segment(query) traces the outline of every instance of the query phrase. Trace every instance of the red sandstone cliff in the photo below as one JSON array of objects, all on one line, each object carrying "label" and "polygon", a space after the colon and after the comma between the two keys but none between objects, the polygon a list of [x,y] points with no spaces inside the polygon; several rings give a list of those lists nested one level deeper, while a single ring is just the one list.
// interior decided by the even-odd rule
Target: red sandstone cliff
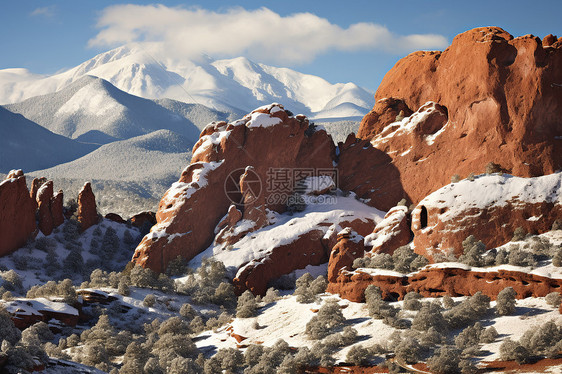
[{"label": "red sandstone cliff", "polygon": [[[484,172],[486,165],[491,162],[498,163],[502,170],[511,174],[525,177],[549,174],[562,168],[562,42],[548,39],[543,42],[532,34],[516,38],[498,27],[484,27],[468,31],[455,37],[450,47],[442,52],[415,52],[400,60],[385,76],[375,95],[376,105],[362,121],[358,137],[370,140],[374,146],[388,155],[398,172],[398,179],[404,190],[404,195],[416,203],[431,192],[448,183],[454,173],[464,177],[473,172],[477,174]],[[372,179],[387,177],[387,186],[382,186],[379,193],[394,193],[396,180],[388,180],[389,175],[377,174]]]}]

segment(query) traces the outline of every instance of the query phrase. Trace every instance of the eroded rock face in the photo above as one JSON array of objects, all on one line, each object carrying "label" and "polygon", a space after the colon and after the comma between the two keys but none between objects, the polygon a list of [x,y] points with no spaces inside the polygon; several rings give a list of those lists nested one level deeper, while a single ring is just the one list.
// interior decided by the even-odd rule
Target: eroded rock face
[{"label": "eroded rock face", "polygon": [[95,197],[92,190],[91,185],[88,181],[83,187],[79,194],[78,199],[78,219],[82,231],[86,230],[90,227],[98,223],[97,207],[96,206]]},{"label": "eroded rock face", "polygon": [[35,216],[36,202],[31,198],[30,193],[27,187],[25,176],[21,170],[11,171],[5,180],[0,183],[0,256],[8,254],[14,251],[24,245],[26,241],[34,236],[36,232],[36,223]]},{"label": "eroded rock face", "polygon": [[493,248],[511,241],[515,230],[519,227],[530,233],[543,233],[550,230],[554,221],[562,216],[562,171],[554,174],[533,178],[520,178],[507,175],[484,175],[475,177],[473,181],[465,180],[447,185],[423,199],[412,212],[412,230],[414,234],[414,251],[432,260],[435,254],[453,254],[458,257],[463,253],[462,241],[471,234],[487,245],[487,248]]},{"label": "eroded rock face", "polygon": [[134,215],[130,218],[131,224],[135,227],[139,228],[140,229],[148,227],[147,232],[152,226],[156,224],[156,212],[147,211],[145,212],[141,212]]},{"label": "eroded rock face", "polygon": [[[515,38],[498,27],[484,27],[468,31],[455,37],[450,47],[443,52],[415,52],[400,60],[385,76],[375,95],[376,103],[372,111],[363,119],[359,132],[360,137],[371,140],[375,147],[385,152],[398,172],[390,178],[384,174],[374,174],[389,181],[388,186],[378,186],[380,193],[392,194],[398,182],[402,185],[405,197],[416,203],[433,191],[448,183],[454,173],[466,178],[470,173],[481,174],[489,162],[497,163],[507,173],[518,176],[529,177],[550,174],[562,168],[562,140],[559,136],[562,116],[562,87],[552,82],[562,82],[562,42],[549,34],[543,41],[531,35]],[[415,114],[396,123],[401,110],[406,117],[411,111]]]},{"label": "eroded rock face", "polygon": [[[241,120],[229,124],[222,122],[209,124],[203,131],[193,150],[192,162],[182,173],[180,180],[169,189],[161,201],[156,215],[157,223],[139,245],[133,257],[134,262],[159,272],[164,271],[169,261],[179,256],[189,260],[209,246],[215,238],[214,229],[234,202],[246,217],[246,207],[252,207],[260,211],[267,209],[280,212],[286,210],[286,202],[274,197],[292,192],[292,186],[272,185],[271,173],[279,170],[310,169],[333,169],[332,163],[335,153],[333,142],[326,132],[309,130],[309,121],[303,116],[290,117],[280,105],[271,105],[256,110]],[[246,171],[248,166],[252,167],[253,178],[260,183],[253,183],[252,189],[259,200],[253,205],[247,203],[240,190],[240,178]]]},{"label": "eroded rock face", "polygon": [[53,215],[52,217],[51,206],[53,198],[53,181],[48,181],[40,187],[37,192],[38,218],[38,226],[41,232],[46,236],[51,234],[54,228]]},{"label": "eroded rock face", "polygon": [[364,291],[371,284],[380,288],[386,300],[401,300],[409,292],[419,292],[423,297],[462,296],[470,296],[479,291],[495,300],[498,294],[506,287],[512,287],[516,292],[517,298],[542,297],[553,291],[559,292],[562,283],[562,279],[551,278],[529,273],[525,269],[517,270],[513,267],[506,266],[489,270],[472,268],[460,265],[458,266],[426,268],[409,276],[397,273],[385,272],[377,273],[377,269],[367,273],[361,269],[353,272],[343,271],[338,275],[337,281],[329,284],[327,292],[338,293],[342,297],[355,302],[364,302]]},{"label": "eroded rock face", "polygon": [[392,255],[396,249],[409,243],[412,238],[408,221],[408,208],[404,206],[396,206],[389,210],[382,221],[378,223],[373,232],[365,238],[365,245],[371,253],[387,253]]},{"label": "eroded rock face", "polygon": [[363,257],[365,251],[365,247],[363,243],[363,237],[348,227],[340,232],[338,234],[337,238],[338,242],[332,249],[330,253],[327,278],[328,282],[335,282],[341,269],[345,268],[351,271],[353,262],[355,259]]},{"label": "eroded rock face", "polygon": [[51,213],[54,227],[57,227],[64,223],[64,195],[62,190],[59,190],[55,195],[52,200],[51,205]]},{"label": "eroded rock face", "polygon": [[352,191],[367,204],[382,210],[386,211],[393,207],[403,198],[409,199],[403,188],[399,171],[392,162],[392,158],[384,152],[372,146],[368,140],[361,140],[350,134],[344,143],[339,142],[338,147],[337,168],[339,181],[338,186],[343,190]]}]

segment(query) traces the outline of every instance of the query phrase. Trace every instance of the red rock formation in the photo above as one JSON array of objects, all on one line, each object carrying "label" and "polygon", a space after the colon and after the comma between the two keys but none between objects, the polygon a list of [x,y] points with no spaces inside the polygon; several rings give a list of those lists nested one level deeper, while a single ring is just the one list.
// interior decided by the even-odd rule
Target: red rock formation
[{"label": "red rock formation", "polygon": [[51,213],[54,227],[57,227],[64,223],[64,208],[63,204],[64,200],[64,195],[62,190],[59,190],[52,199],[51,204]]},{"label": "red rock formation", "polygon": [[550,230],[555,220],[562,218],[562,172],[553,174],[534,178],[520,178],[508,176],[488,175],[476,177],[473,181],[465,180],[445,186],[422,200],[412,213],[412,229],[414,233],[414,251],[430,259],[437,253],[446,254],[453,252],[457,257],[463,253],[462,241],[472,234],[491,249],[510,241],[516,228],[520,227],[531,233],[542,233]]},{"label": "red rock formation", "polygon": [[512,267],[500,267],[487,271],[483,269],[475,269],[459,264],[458,267],[430,267],[408,276],[386,271],[373,270],[371,274],[360,270],[354,272],[342,271],[338,276],[337,281],[329,284],[327,292],[338,293],[342,297],[355,302],[364,302],[364,291],[371,284],[380,288],[385,298],[394,300],[403,299],[406,293],[413,291],[420,293],[423,297],[460,296],[470,296],[480,291],[494,300],[500,291],[507,287],[512,287],[516,292],[517,298],[542,297],[553,291],[559,291],[562,286],[562,279],[551,278],[529,273],[524,270],[519,271]]},{"label": "red rock formation", "polygon": [[156,212],[147,211],[145,212],[141,212],[134,215],[130,218],[131,224],[135,227],[139,228],[139,229],[144,227],[147,226],[151,227],[157,223],[156,218]]},{"label": "red rock formation", "polygon": [[53,181],[48,181],[39,188],[36,195],[37,202],[38,208],[38,226],[41,232],[46,236],[51,234],[54,228],[54,224],[52,215],[51,210],[51,205],[53,198]]},{"label": "red rock formation", "polygon": [[318,265],[324,263],[328,260],[327,252],[323,245],[321,240],[324,234],[324,230],[312,230],[303,235],[299,236],[295,241],[275,248],[268,256],[252,261],[241,268],[233,281],[233,283],[239,294],[248,288],[254,295],[264,295],[267,289],[267,285],[269,280],[275,279],[296,269],[300,269],[304,268],[308,265]]},{"label": "red rock formation", "polygon": [[24,245],[28,239],[34,237],[36,230],[35,212],[36,204],[32,198],[26,184],[26,179],[21,170],[11,171],[5,180],[0,183],[0,256],[8,254],[14,251]]},{"label": "red rock formation", "polygon": [[394,251],[401,246],[408,244],[411,240],[411,235],[408,220],[408,208],[404,206],[396,206],[389,210],[385,216],[383,221],[379,222],[372,233],[365,238],[365,244],[371,253],[384,253],[393,254]]},{"label": "red rock formation", "polygon": [[126,221],[119,215],[115,213],[110,213],[106,214],[104,218],[105,218],[112,221],[123,224],[126,224]]},{"label": "red rock formation", "polygon": [[331,251],[329,261],[327,279],[330,282],[335,282],[341,269],[345,268],[351,271],[353,262],[355,259],[363,257],[365,251],[365,247],[363,243],[363,236],[359,235],[350,228],[349,227],[338,233],[337,241],[338,241]]},{"label": "red rock formation", "polygon": [[273,170],[304,168],[313,168],[333,169],[332,161],[335,153],[333,143],[325,131],[310,132],[308,120],[303,116],[289,117],[280,105],[273,105],[256,110],[242,120],[229,124],[222,122],[210,124],[203,130],[200,140],[194,145],[192,162],[183,172],[180,180],[169,189],[161,201],[156,215],[157,223],[139,245],[133,257],[134,262],[159,272],[165,269],[169,261],[180,255],[189,260],[213,243],[215,227],[224,216],[233,202],[239,204],[243,212],[242,195],[235,189],[247,166],[252,166],[262,186],[260,193],[270,210],[281,211],[285,209],[285,201],[270,199],[272,195],[291,192],[279,186],[268,186],[268,174]]},{"label": "red rock formation", "polygon": [[31,187],[30,195],[34,202],[38,201],[37,200],[37,193],[39,189],[43,184],[47,182],[47,179],[43,177],[39,178],[35,178],[32,180]]},{"label": "red rock formation", "polygon": [[[553,36],[546,37],[544,42],[531,35],[514,38],[502,29],[495,27],[484,27],[468,31],[455,37],[450,47],[443,52],[415,52],[400,60],[385,76],[375,95],[376,103],[373,111],[364,117],[359,131],[360,137],[371,140],[377,148],[387,153],[398,173],[389,177],[380,169],[372,175],[372,180],[383,179],[388,185],[377,185],[381,194],[395,194],[396,183],[401,183],[405,195],[416,203],[433,191],[448,183],[452,175],[458,174],[464,177],[471,173],[482,173],[489,162],[495,162],[510,174],[526,177],[544,175],[562,169],[562,140],[559,136],[562,109],[562,43]],[[401,109],[406,116],[409,110],[418,112],[409,119],[390,125]],[[431,101],[436,102],[433,109],[421,107]]]},{"label": "red rock formation", "polygon": [[344,143],[339,142],[338,147],[339,152],[337,166],[339,183],[338,188],[347,191],[352,191],[360,198],[368,204],[384,211],[388,210],[394,206],[403,198],[410,199],[405,193],[401,183],[400,175],[397,168],[392,163],[391,157],[382,151],[373,147],[369,141],[358,139],[351,133]]},{"label": "red rock formation", "polygon": [[[283,243],[270,248],[261,248],[263,252],[253,260],[241,266],[233,282],[236,288],[237,292],[241,293],[247,289],[251,290],[255,295],[265,295],[269,282],[283,275],[298,269],[302,269],[309,265],[319,265],[328,261],[333,248],[338,246],[338,236],[342,241],[341,250],[354,257],[353,252],[360,256],[363,254],[362,243],[353,242],[363,237],[359,234],[365,234],[371,231],[374,223],[371,219],[365,218],[349,219],[347,214],[343,214],[339,217],[317,223],[288,243]],[[350,266],[348,258],[335,255],[332,261],[332,272],[337,272],[341,266]],[[346,228],[355,233],[353,240],[345,238],[347,234],[338,235],[342,230]],[[346,248],[350,248],[349,252]]]},{"label": "red rock formation", "polygon": [[88,181],[83,187],[79,194],[78,199],[78,220],[80,224],[82,232],[86,230],[90,227],[98,223],[98,218],[95,197],[92,190],[91,185]]}]

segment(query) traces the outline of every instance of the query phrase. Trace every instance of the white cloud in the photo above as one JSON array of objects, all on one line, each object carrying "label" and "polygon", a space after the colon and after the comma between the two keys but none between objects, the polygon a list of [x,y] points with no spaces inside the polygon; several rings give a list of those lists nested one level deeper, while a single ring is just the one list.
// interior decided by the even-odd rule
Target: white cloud
[{"label": "white cloud", "polygon": [[284,17],[266,8],[248,10],[238,7],[220,13],[199,8],[167,7],[163,5],[136,5],[128,4],[107,7],[103,10],[97,26],[100,30],[96,36],[88,42],[91,47],[114,46],[131,42],[156,42],[167,51],[176,53],[184,57],[193,58],[204,53],[214,57],[231,57],[243,55],[261,61],[288,64],[297,64],[311,61],[318,55],[328,51],[381,50],[392,53],[403,53],[421,49],[445,48],[447,44],[446,38],[440,35],[430,34],[401,36],[393,33],[383,26],[372,23],[356,23],[347,28],[343,28],[311,13],[299,13]]},{"label": "white cloud", "polygon": [[41,16],[49,18],[53,17],[55,12],[55,7],[53,6],[47,6],[45,7],[39,7],[33,10],[30,14],[30,16]]}]

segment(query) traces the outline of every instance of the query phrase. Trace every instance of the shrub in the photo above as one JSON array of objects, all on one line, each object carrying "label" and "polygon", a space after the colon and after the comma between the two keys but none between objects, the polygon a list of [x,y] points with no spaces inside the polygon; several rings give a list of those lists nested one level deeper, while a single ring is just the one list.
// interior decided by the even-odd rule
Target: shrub
[{"label": "shrub", "polygon": [[393,259],[391,255],[386,253],[379,253],[373,255],[368,263],[367,267],[381,269],[386,269],[390,270],[394,269],[394,264]]},{"label": "shrub", "polygon": [[346,358],[346,362],[350,363],[354,365],[367,365],[369,362],[369,350],[365,348],[361,345],[354,345],[348,352]]},{"label": "shrub", "polygon": [[228,308],[232,307],[236,304],[237,300],[234,290],[233,284],[226,282],[221,282],[215,290],[214,294],[211,299],[211,302],[217,305],[224,306]]},{"label": "shrub", "polygon": [[154,294],[147,294],[143,301],[143,305],[146,307],[152,307],[154,306],[156,302],[156,298]]},{"label": "shrub", "polygon": [[397,359],[409,364],[413,364],[418,362],[420,360],[422,348],[419,343],[417,339],[411,337],[407,337],[402,339],[400,343],[396,346],[394,352]]},{"label": "shrub", "polygon": [[248,318],[252,317],[256,315],[257,308],[257,304],[254,295],[247,289],[238,299],[238,304],[236,310],[236,316],[239,318]]},{"label": "shrub", "polygon": [[507,337],[503,342],[500,347],[500,356],[502,360],[514,360],[521,364],[522,363],[526,363],[529,361],[530,355],[527,349],[519,343],[514,341]]},{"label": "shrub", "polygon": [[413,292],[409,292],[405,295],[403,305],[404,309],[409,310],[420,310],[420,309],[422,305],[420,301],[419,301],[422,297],[419,293],[415,292],[411,291]]},{"label": "shrub", "polygon": [[447,324],[441,312],[440,306],[436,303],[423,303],[421,308],[418,312],[414,318],[412,322],[412,328],[419,331],[427,331],[431,328],[440,333],[444,333],[446,330],[446,326]]},{"label": "shrub", "polygon": [[514,232],[513,236],[511,240],[514,241],[519,241],[524,240],[527,234],[527,233],[523,227],[517,227],[514,231]]},{"label": "shrub", "polygon": [[545,298],[545,299],[547,303],[548,304],[556,308],[557,308],[560,306],[562,298],[559,292],[550,292]]},{"label": "shrub", "polygon": [[489,307],[490,302],[490,298],[479,291],[469,298],[468,298],[445,313],[445,318],[450,328],[461,328],[466,326],[473,322],[481,319],[486,313]]},{"label": "shrub", "polygon": [[248,347],[244,353],[244,360],[245,364],[249,366],[253,366],[257,364],[260,360],[264,352],[264,348],[263,345],[259,345],[253,344],[249,346]]},{"label": "shrub", "polygon": [[127,280],[123,279],[122,278],[119,282],[118,287],[118,293],[123,296],[128,296],[130,295],[130,291]]},{"label": "shrub", "polygon": [[276,289],[272,287],[271,287],[267,290],[266,294],[263,299],[262,299],[265,304],[267,304],[275,302],[279,299],[279,291]]},{"label": "shrub", "polygon": [[0,285],[6,289],[6,290],[15,292],[19,293],[23,293],[23,286],[22,281],[17,272],[12,269],[1,275],[3,281]]},{"label": "shrub", "polygon": [[394,270],[403,273],[408,273],[412,271],[415,271],[424,266],[428,264],[428,261],[422,256],[415,254],[408,244],[404,246],[400,247],[393,252],[392,258],[394,265]]},{"label": "shrub", "polygon": [[324,276],[320,275],[315,279],[315,280],[310,283],[310,290],[312,294],[317,295],[325,292],[326,288],[328,285],[328,283]]},{"label": "shrub", "polygon": [[493,162],[489,162],[486,166],[485,170],[486,174],[490,174],[499,173],[502,171],[500,165]]},{"label": "shrub", "polygon": [[552,321],[549,321],[538,327],[534,327],[526,331],[520,339],[520,344],[524,346],[529,352],[538,355],[550,356],[554,353],[558,353],[557,351],[553,352],[553,350],[562,339],[562,333],[556,324]]},{"label": "shrub", "polygon": [[516,303],[515,298],[517,294],[512,287],[506,287],[498,294],[496,302],[496,310],[499,315],[512,315],[515,311],[515,307]]},{"label": "shrub", "polygon": [[498,335],[498,333],[495,328],[492,326],[482,331],[482,332],[480,336],[480,342],[483,343],[490,343],[494,342]]},{"label": "shrub", "polygon": [[306,273],[296,280],[296,287],[294,293],[297,297],[296,300],[300,303],[310,303],[316,301],[316,296],[312,291],[310,286],[313,281],[312,276],[308,273]]},{"label": "shrub", "polygon": [[551,229],[552,231],[557,230],[562,230],[562,219],[556,219],[553,223]]},{"label": "shrub", "polygon": [[453,299],[449,295],[445,295],[442,299],[442,303],[444,307],[444,308],[449,309],[453,308],[456,305]]},{"label": "shrub", "polygon": [[462,242],[463,250],[463,255],[459,256],[459,261],[466,264],[470,266],[483,266],[483,255],[486,249],[485,244],[481,241],[477,240],[474,235],[470,235]]},{"label": "shrub", "polygon": [[186,274],[188,270],[187,263],[187,261],[180,256],[178,255],[175,259],[169,262],[166,270],[166,274],[170,276],[182,276]]},{"label": "shrub", "polygon": [[534,255],[530,252],[524,251],[517,247],[510,251],[508,255],[508,264],[516,266],[533,266],[533,267],[537,265],[537,261],[535,260]]},{"label": "shrub", "polygon": [[471,326],[467,327],[460,333],[454,339],[456,347],[462,351],[473,348],[477,348],[480,342],[480,337],[483,329],[479,322]]},{"label": "shrub", "polygon": [[443,346],[435,355],[428,359],[427,364],[431,371],[439,374],[458,373],[459,371],[460,356],[460,352],[456,349],[452,347],[448,346]]},{"label": "shrub", "polygon": [[341,307],[334,301],[330,300],[323,304],[316,315],[307,323],[305,333],[312,339],[321,339],[329,335],[332,330],[341,327],[346,320],[341,311]]},{"label": "shrub", "polygon": [[562,248],[561,248],[556,251],[552,260],[552,264],[557,267],[562,267]]},{"label": "shrub", "polygon": [[459,174],[453,174],[455,175],[451,176],[451,183],[456,183],[460,182],[461,178]]}]

